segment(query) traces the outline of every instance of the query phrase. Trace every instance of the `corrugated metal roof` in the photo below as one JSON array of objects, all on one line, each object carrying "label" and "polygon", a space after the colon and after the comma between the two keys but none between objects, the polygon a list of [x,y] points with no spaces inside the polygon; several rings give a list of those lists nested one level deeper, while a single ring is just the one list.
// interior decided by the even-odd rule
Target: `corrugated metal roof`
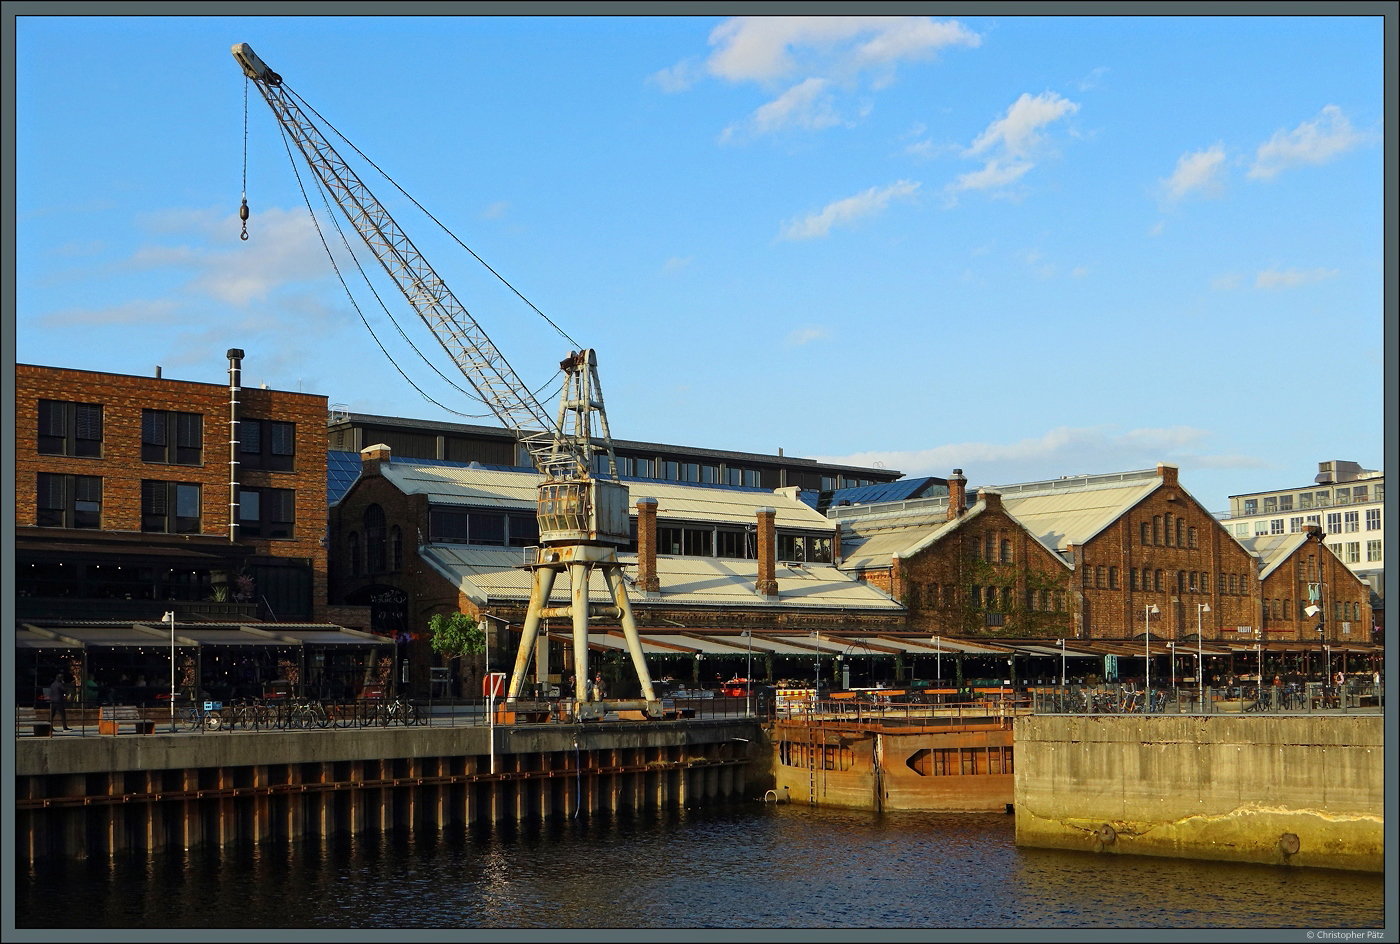
[{"label": "corrugated metal roof", "polygon": [[1123,484],[1082,488],[1077,490],[1034,492],[1027,494],[1002,492],[1002,501],[1004,508],[1049,547],[1062,551],[1069,545],[1081,545],[1119,518],[1130,508],[1148,496],[1162,484],[1160,478]]},{"label": "corrugated metal roof", "polygon": [[[748,526],[754,522],[758,507],[774,507],[776,527],[824,533],[832,532],[832,522],[802,502],[771,491],[731,488],[722,488],[653,481],[623,480],[629,491],[630,512],[635,515],[635,502],[642,497],[656,498],[658,519]],[[382,467],[383,476],[407,494],[426,494],[432,503],[482,507],[495,507],[534,511],[537,488],[544,478],[537,474],[414,460],[395,460]]]},{"label": "corrugated metal roof", "polygon": [[[752,608],[795,607],[865,609],[887,613],[901,611],[901,606],[877,590],[847,576],[830,564],[809,564],[801,567],[779,564],[776,573],[780,600],[774,605],[755,590],[758,561],[715,558],[658,556],[657,568],[662,590],[660,598],[642,598],[633,590],[633,602]],[[420,547],[420,557],[480,606],[492,601],[528,601],[531,585],[530,572],[520,568],[523,557],[520,549],[500,549],[438,544]],[[550,599],[551,605],[567,605],[571,591],[567,575],[556,580]],[[606,604],[611,602],[600,574],[594,576],[589,587],[589,601]],[[636,554],[618,554],[619,561],[635,566]]]},{"label": "corrugated metal roof", "polygon": [[1250,553],[1260,560],[1260,580],[1266,578],[1295,551],[1306,542],[1309,536],[1308,531],[1273,535],[1260,535],[1236,540]]}]

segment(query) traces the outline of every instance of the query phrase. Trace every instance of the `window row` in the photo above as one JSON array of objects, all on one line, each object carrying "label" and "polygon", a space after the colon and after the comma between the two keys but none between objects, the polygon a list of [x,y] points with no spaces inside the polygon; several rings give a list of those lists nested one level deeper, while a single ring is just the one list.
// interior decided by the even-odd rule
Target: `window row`
[{"label": "window row", "polygon": [[[688,462],[616,456],[618,476],[699,484],[723,484],[735,486],[762,487],[762,472],[758,470],[724,467],[710,463]],[[609,461],[606,454],[595,454],[594,461],[595,475],[609,475]]]},{"label": "window row", "polygon": [[1297,509],[1321,508],[1333,505],[1362,504],[1372,501],[1383,502],[1383,484],[1367,485],[1340,486],[1329,490],[1308,491],[1296,494],[1291,494],[1244,499],[1243,504],[1243,515],[1250,516],[1260,514],[1262,500],[1262,513],[1267,515]]},{"label": "window row", "polygon": [[[509,513],[494,511],[474,511],[433,508],[429,513],[429,539],[431,543],[463,544],[485,546],[525,547],[539,545],[539,534],[537,519],[533,514]],[[369,515],[380,507],[373,504],[367,511],[365,525],[367,536],[371,530]],[[383,527],[382,509],[379,513],[379,529]]]},{"label": "window row", "polygon": [[[1161,569],[1130,568],[1130,590],[1147,592],[1209,593],[1209,574],[1205,572],[1178,570],[1174,575]],[[1229,575],[1221,573],[1219,586],[1221,593],[1246,592],[1245,575]]]},{"label": "window row", "polygon": [[[1303,620],[1307,617],[1305,601],[1299,599],[1296,615],[1290,598],[1268,599],[1263,601],[1263,615],[1265,620],[1285,621],[1294,619]],[[1358,622],[1361,618],[1361,603],[1354,601],[1333,601],[1333,619],[1337,621],[1351,620]]]},{"label": "window row", "polygon": [[1145,520],[1140,523],[1140,544],[1144,546],[1172,546],[1190,548],[1198,548],[1198,533],[1196,527],[1187,525],[1183,518],[1167,514],[1153,517],[1150,522]]},{"label": "window row", "polygon": [[[103,477],[38,472],[36,486],[36,524],[41,527],[100,529],[103,503]],[[142,479],[140,489],[141,531],[154,533],[197,534],[203,532],[201,484]],[[239,487],[239,523],[241,534],[246,537],[294,538],[295,492],[289,489]]]},{"label": "window row", "polygon": [[[1358,540],[1351,542],[1338,542],[1327,545],[1339,559],[1346,564],[1356,564],[1361,562],[1361,544]],[[1366,544],[1366,562],[1379,562],[1382,558],[1382,540],[1368,540]]]},{"label": "window row", "polygon": [[[362,562],[360,534],[351,530],[346,537],[346,544],[350,577],[402,572],[403,566],[402,534],[400,526],[395,525],[385,530],[383,526],[382,510],[376,528],[366,527],[364,545],[364,558]],[[378,505],[370,507],[377,509]]]},{"label": "window row", "polygon": [[980,537],[972,535],[972,548],[974,556],[988,562],[1013,563],[1013,543],[1010,538],[1003,536],[1004,532],[988,532]]},{"label": "window row", "polygon": [[[103,405],[51,400],[38,400],[38,454],[99,458],[103,455]],[[204,464],[203,414],[171,410],[143,409],[141,415],[141,460],[148,463],[197,466]],[[273,471],[293,471],[295,458],[295,423],[245,418],[239,422],[239,462],[243,467]]]}]

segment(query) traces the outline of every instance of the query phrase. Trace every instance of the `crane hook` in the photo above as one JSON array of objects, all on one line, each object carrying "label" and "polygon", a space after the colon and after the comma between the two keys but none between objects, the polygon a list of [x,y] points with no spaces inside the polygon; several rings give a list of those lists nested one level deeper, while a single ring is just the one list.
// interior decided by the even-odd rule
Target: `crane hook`
[{"label": "crane hook", "polygon": [[245,241],[249,238],[247,230],[247,221],[249,217],[249,209],[247,204],[246,197],[244,197],[239,211],[239,215],[242,222],[242,230],[240,235],[240,239]]}]

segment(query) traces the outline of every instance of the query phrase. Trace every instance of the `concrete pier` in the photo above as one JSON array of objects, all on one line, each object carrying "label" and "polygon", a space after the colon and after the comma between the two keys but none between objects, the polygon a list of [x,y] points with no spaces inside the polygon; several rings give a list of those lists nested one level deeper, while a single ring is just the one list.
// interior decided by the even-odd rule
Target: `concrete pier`
[{"label": "concrete pier", "polygon": [[1377,715],[1229,716],[1040,716],[1016,718],[1015,821],[1017,845],[1090,851],[1376,871],[1383,871],[1384,717]]},{"label": "concrete pier", "polygon": [[48,856],[86,857],[121,853],[365,832],[403,827],[415,829],[623,809],[654,810],[728,802],[747,795],[750,767],[769,769],[761,726],[752,720],[605,724],[497,726],[494,773],[488,728],[429,727],[213,734],[205,736],[161,735],[16,739],[16,849],[22,861]]}]

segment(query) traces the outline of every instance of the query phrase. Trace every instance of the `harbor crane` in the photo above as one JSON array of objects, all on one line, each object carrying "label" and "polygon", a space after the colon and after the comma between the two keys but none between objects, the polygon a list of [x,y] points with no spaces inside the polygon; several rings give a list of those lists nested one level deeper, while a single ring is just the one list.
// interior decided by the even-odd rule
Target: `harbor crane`
[{"label": "harbor crane", "polygon": [[[619,480],[593,349],[570,351],[559,365],[565,377],[556,415],[552,417],[383,206],[335,150],[283,82],[244,42],[231,48],[247,79],[253,83],[324,189],[485,404],[516,436],[544,478],[537,491],[538,548],[526,566],[532,573],[531,592],[506,699],[506,710],[519,701],[544,618],[571,619],[575,687],[574,720],[598,720],[609,708],[587,684],[589,618],[604,617],[619,620],[642,691],[643,704],[635,706],[651,717],[659,717],[661,708],[650,679],[616,549],[630,543],[629,490]],[[614,605],[590,605],[588,587],[594,570],[600,573]],[[568,606],[550,607],[550,598],[558,575],[568,573],[571,596]],[[598,470],[605,455],[607,473]],[[246,222],[246,200],[240,214]]]}]

